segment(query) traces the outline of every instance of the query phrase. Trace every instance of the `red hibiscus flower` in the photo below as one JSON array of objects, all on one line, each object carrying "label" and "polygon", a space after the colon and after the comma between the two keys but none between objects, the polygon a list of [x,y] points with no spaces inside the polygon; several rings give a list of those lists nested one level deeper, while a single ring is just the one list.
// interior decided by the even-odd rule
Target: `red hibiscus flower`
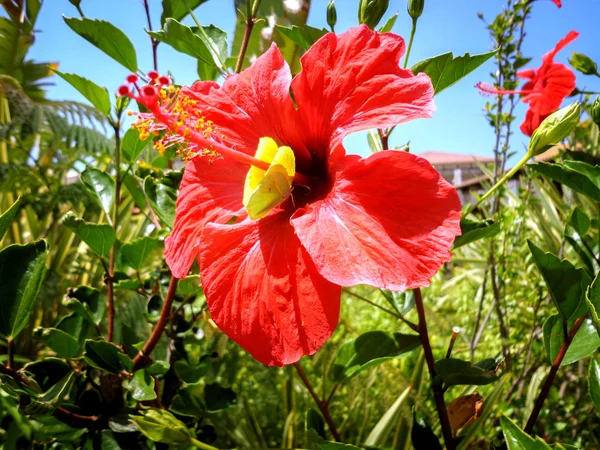
[{"label": "red hibiscus flower", "polygon": [[[344,153],[343,140],[349,133],[364,129],[388,127],[417,118],[430,117],[434,111],[433,90],[429,77],[398,67],[406,46],[402,38],[390,33],[380,34],[363,25],[340,35],[328,33],[302,57],[302,72],[293,78],[278,48],[274,45],[245,72],[227,77],[221,86],[211,82],[200,82],[179,92],[160,81],[140,89],[134,97],[150,108],[153,116],[141,115],[141,130],[168,130],[168,135],[158,146],[184,143],[189,158],[180,187],[174,228],[166,243],[165,256],[174,276],[184,278],[197,257],[203,286],[213,320],[228,335],[265,365],[285,365],[317,351],[337,327],[342,286],[365,284],[398,291],[424,286],[450,257],[449,248],[459,233],[460,204],[455,190],[422,158],[400,151],[383,151],[365,158]],[[255,205],[250,199],[259,189],[265,196]]]},{"label": "red hibiscus flower", "polygon": [[561,8],[562,6],[562,1],[560,0],[551,0],[552,1],[556,4],[558,8]]},{"label": "red hibiscus flower", "polygon": [[554,62],[554,58],[559,51],[578,37],[579,33],[571,31],[562,39],[558,43],[554,49],[543,55],[541,68],[524,70],[517,73],[519,77],[528,80],[523,86],[521,90],[501,90],[480,82],[477,86],[482,91],[495,94],[522,94],[524,102],[529,105],[526,117],[520,128],[524,134],[531,136],[545,118],[555,111],[559,109],[564,99],[572,93],[576,85],[576,78],[574,72],[563,64]]}]

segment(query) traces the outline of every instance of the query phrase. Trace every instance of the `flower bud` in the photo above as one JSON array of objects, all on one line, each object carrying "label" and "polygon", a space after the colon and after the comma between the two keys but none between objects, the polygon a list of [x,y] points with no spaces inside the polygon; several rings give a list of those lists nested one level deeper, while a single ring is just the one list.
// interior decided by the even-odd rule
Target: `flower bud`
[{"label": "flower bud", "polygon": [[358,18],[360,24],[366,24],[369,28],[374,29],[380,21],[387,10],[389,6],[389,0],[360,0],[359,7]]},{"label": "flower bud", "polygon": [[597,96],[591,107],[590,114],[593,121],[600,127],[600,96]]},{"label": "flower bud", "polygon": [[597,64],[590,58],[584,54],[578,53],[573,52],[571,58],[569,62],[576,70],[586,75],[593,75],[597,73],[598,69]]},{"label": "flower bud", "polygon": [[73,6],[78,7],[80,6],[81,0],[69,0],[69,1]]},{"label": "flower bud", "polygon": [[335,5],[334,0],[330,0],[330,1],[327,7],[327,22],[333,32],[336,22],[337,24],[337,13]]},{"label": "flower bud", "polygon": [[579,103],[576,102],[553,113],[544,120],[534,132],[528,146],[528,152],[532,157],[545,151],[550,147],[557,144],[567,137],[574,129],[579,121],[581,108]]},{"label": "flower bud", "polygon": [[424,7],[424,0],[408,0],[407,9],[409,14],[413,20],[417,20],[421,15],[423,11]]}]

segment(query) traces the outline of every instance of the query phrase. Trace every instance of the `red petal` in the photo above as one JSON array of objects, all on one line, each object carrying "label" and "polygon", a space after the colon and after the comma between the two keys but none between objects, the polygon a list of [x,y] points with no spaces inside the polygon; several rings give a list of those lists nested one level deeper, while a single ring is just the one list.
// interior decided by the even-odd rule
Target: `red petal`
[{"label": "red petal", "polygon": [[345,286],[366,284],[397,291],[428,285],[431,278],[451,256],[449,250],[456,236],[460,234],[461,206],[455,189],[440,176],[427,161],[408,153],[393,150],[380,152],[363,159],[349,159],[347,165],[338,174],[332,190],[325,199],[309,205],[306,211],[298,211],[292,219],[292,223],[301,242],[311,256],[321,274],[330,281]]},{"label": "red petal", "polygon": [[540,115],[546,116],[557,110],[561,106],[563,99],[567,97],[575,89],[576,83],[576,78],[572,70],[562,64],[554,63],[545,67],[544,74],[535,80],[534,93],[523,97],[524,102],[529,104],[531,109]]},{"label": "red petal", "polygon": [[526,116],[523,122],[520,127],[521,131],[528,136],[532,136],[533,132],[538,128],[543,120],[546,116],[542,116],[531,109],[529,109],[526,114]]},{"label": "red petal", "polygon": [[207,223],[213,221],[224,223],[236,215],[242,220],[246,218],[246,212],[242,204],[243,186],[248,167],[231,159],[217,159],[211,164],[207,158],[201,157],[196,157],[188,162],[180,187],[177,203],[175,223],[171,235],[165,239],[165,258],[174,276],[178,278],[185,277],[198,254],[202,230]]},{"label": "red petal", "polygon": [[321,347],[337,326],[339,314],[341,288],[325,280],[317,271],[307,252],[302,248],[289,222],[289,214],[274,214],[257,221],[248,221],[235,225],[224,225],[210,224],[205,227],[200,253],[201,274],[204,290],[213,320],[225,333],[249,352],[259,361],[265,364],[279,366],[295,362],[305,355],[313,354]]},{"label": "red petal", "polygon": [[313,45],[301,58],[303,70],[292,80],[292,88],[303,125],[298,127],[305,135],[304,139],[309,149],[336,149],[341,143],[344,136],[351,132],[372,128],[381,128],[418,118],[431,117],[434,111],[433,88],[430,79],[424,74],[414,75],[408,70],[401,69],[398,64],[405,50],[404,40],[395,34],[387,33],[381,34],[371,30],[365,24],[338,35],[328,33]]},{"label": "red petal", "polygon": [[563,38],[557,43],[554,49],[545,54],[542,58],[543,63],[542,67],[547,64],[551,64],[554,58],[558,52],[564,48],[570,43],[579,37],[579,33],[573,30],[572,30]]},{"label": "red petal", "polygon": [[[202,110],[206,119],[213,121],[225,138],[225,142],[235,149],[254,155],[260,138],[268,136],[283,144],[289,145],[286,141],[291,128],[296,125],[294,120],[287,120],[285,115],[294,113],[293,102],[289,94],[291,75],[289,68],[277,46],[273,44],[268,51],[263,54],[247,69],[241,73],[228,76],[220,88],[215,82],[200,82],[187,89],[182,89],[182,95],[186,95],[197,101],[197,107]],[[297,152],[302,150],[294,148]]]}]

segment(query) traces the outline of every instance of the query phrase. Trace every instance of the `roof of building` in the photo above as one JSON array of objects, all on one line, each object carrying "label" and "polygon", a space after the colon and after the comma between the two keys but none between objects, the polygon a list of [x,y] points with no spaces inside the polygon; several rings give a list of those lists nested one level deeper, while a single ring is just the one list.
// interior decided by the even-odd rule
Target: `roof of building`
[{"label": "roof of building", "polygon": [[494,157],[479,156],[434,151],[427,151],[416,155],[425,159],[435,166],[446,165],[454,165],[480,163],[489,163],[494,162]]}]

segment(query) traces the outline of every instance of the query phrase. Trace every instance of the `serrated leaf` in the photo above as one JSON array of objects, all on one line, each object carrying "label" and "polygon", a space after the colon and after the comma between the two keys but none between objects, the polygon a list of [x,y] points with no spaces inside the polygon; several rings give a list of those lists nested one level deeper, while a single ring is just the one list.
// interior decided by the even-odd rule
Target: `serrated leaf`
[{"label": "serrated leaf", "polygon": [[436,56],[419,62],[411,67],[411,71],[415,74],[422,73],[426,73],[431,79],[434,89],[436,95],[445,89],[451,86],[486,62],[496,54],[498,50],[482,54],[471,55],[468,53],[462,56],[454,57],[451,52]]},{"label": "serrated leaf", "polygon": [[0,241],[2,240],[5,234],[18,212],[20,208],[20,198],[18,198],[9,208],[0,215]]},{"label": "serrated leaf", "polygon": [[153,408],[141,412],[141,416],[130,416],[130,420],[135,424],[140,432],[149,439],[155,442],[159,442],[172,445],[182,445],[189,442],[191,434],[183,422],[180,421],[168,411]]},{"label": "serrated leaf", "polygon": [[95,107],[106,117],[110,117],[111,107],[109,94],[106,88],[99,86],[90,80],[87,79],[76,74],[63,73],[55,69],[52,69],[54,72],[77,90]]},{"label": "serrated leaf", "polygon": [[589,394],[596,409],[600,414],[600,364],[596,358],[592,358],[590,362],[589,372],[588,376],[589,390]]},{"label": "serrated leaf", "polygon": [[154,379],[148,371],[144,370],[138,370],[127,384],[127,388],[131,393],[133,398],[137,401],[145,401],[154,400],[157,396],[155,390],[155,383]]},{"label": "serrated leaf", "polygon": [[478,240],[489,238],[495,236],[501,232],[502,223],[500,221],[496,222],[490,219],[479,221],[474,221],[464,218],[460,222],[462,234],[455,239],[452,249],[453,250]]},{"label": "serrated leaf", "polygon": [[145,141],[140,139],[138,130],[134,128],[130,128],[124,135],[121,141],[121,150],[125,160],[131,163],[135,162],[145,148],[146,149],[152,142],[152,136],[148,137]]},{"label": "serrated leaf", "polygon": [[97,20],[86,18],[64,18],[65,23],[75,32],[133,73],[137,72],[138,68],[135,48],[127,36],[120,30],[110,23],[102,20]]},{"label": "serrated leaf", "polygon": [[471,364],[470,362],[454,358],[445,358],[435,362],[435,367],[439,377],[447,386],[458,385],[486,385],[496,381],[499,377],[487,370],[475,364]]},{"label": "serrated leaf", "polygon": [[[561,363],[561,366],[569,365],[582,359],[586,358],[595,353],[600,346],[600,338],[596,329],[590,319],[586,319],[572,341]],[[564,339],[563,322],[559,315],[552,315],[546,321],[543,326],[543,332],[544,344],[549,362],[553,363],[562,345]],[[567,329],[571,328],[574,322],[572,319],[567,325]]]},{"label": "serrated leaf", "polygon": [[84,357],[88,364],[97,369],[102,370],[117,375],[124,370],[128,371],[132,369],[133,363],[130,358],[119,350],[115,345],[101,339],[96,340],[86,340],[84,346]]},{"label": "serrated leaf", "polygon": [[538,437],[533,438],[518,427],[513,421],[502,415],[500,418],[500,422],[506,441],[509,450],[549,450],[552,448]]},{"label": "serrated leaf", "polygon": [[171,46],[176,50],[193,57],[217,68],[223,68],[222,62],[227,58],[227,33],[212,25],[206,27],[202,27],[206,36],[195,27],[189,27],[180,23],[174,19],[167,19],[162,30],[158,31],[149,31],[148,34],[159,41]]},{"label": "serrated leaf", "polygon": [[378,31],[382,33],[390,32],[394,26],[398,17],[399,13],[396,13],[388,19],[384,25],[380,27]]},{"label": "serrated leaf", "polygon": [[600,271],[596,276],[593,281],[588,288],[586,292],[585,298],[586,302],[592,322],[596,328],[596,330],[600,336]]},{"label": "serrated leaf", "polygon": [[587,196],[596,201],[600,201],[600,188],[585,174],[575,170],[565,164],[560,164],[540,162],[539,163],[529,164],[529,168],[568,187],[574,191]]},{"label": "serrated leaf", "polygon": [[63,218],[63,224],[72,231],[95,252],[101,257],[108,258],[112,246],[116,240],[116,236],[114,230],[110,225],[104,224],[92,224],[78,218],[70,212]]},{"label": "serrated leaf", "polygon": [[95,325],[99,325],[103,318],[106,310],[106,303],[99,290],[88,286],[80,286],[78,287],[69,289],[63,300],[63,304],[77,312],[82,318]]},{"label": "serrated leaf", "polygon": [[586,313],[585,293],[591,281],[588,275],[584,270],[576,268],[567,260],[561,260],[556,256],[551,253],[544,252],[536,246],[530,241],[528,241],[529,248],[535,262],[545,281],[552,299],[559,313],[564,320],[571,319],[575,319]]},{"label": "serrated leaf", "polygon": [[158,238],[148,237],[144,237],[139,239],[138,239],[122,245],[120,252],[123,263],[136,270],[140,270],[143,266],[147,259],[155,248],[161,244]]},{"label": "serrated leaf", "polygon": [[81,180],[89,191],[93,193],[100,204],[105,213],[110,217],[112,213],[115,195],[115,180],[105,172],[89,167],[88,167],[81,173]]},{"label": "serrated leaf", "polygon": [[148,200],[151,207],[158,217],[168,226],[172,228],[174,223],[177,194],[175,190],[161,183],[156,183],[151,177],[147,177],[144,181],[144,192]]},{"label": "serrated leaf", "polygon": [[347,381],[362,371],[372,366],[399,356],[416,348],[420,345],[420,336],[397,333],[392,334],[381,331],[370,331],[356,338],[350,340],[341,345],[339,349],[331,370],[330,375],[333,381],[338,383]]},{"label": "serrated leaf", "polygon": [[55,328],[46,328],[41,331],[40,338],[44,344],[56,353],[58,357],[69,359],[75,357],[79,351],[79,342],[75,338],[63,331]]},{"label": "serrated leaf", "polygon": [[275,27],[278,31],[291,40],[301,48],[306,51],[319,39],[328,32],[326,29],[320,29],[312,27],[308,25],[285,27],[286,26],[276,25]]},{"label": "serrated leaf", "polygon": [[[187,6],[184,0],[162,0],[162,6],[161,25],[164,25],[166,20],[170,18],[180,21],[188,15],[189,11]],[[187,3],[192,11],[207,1],[208,0],[187,0]]]},{"label": "serrated leaf", "polygon": [[46,241],[42,240],[26,245],[13,244],[0,251],[0,336],[14,339],[28,324],[41,286],[44,279],[48,249]]}]

